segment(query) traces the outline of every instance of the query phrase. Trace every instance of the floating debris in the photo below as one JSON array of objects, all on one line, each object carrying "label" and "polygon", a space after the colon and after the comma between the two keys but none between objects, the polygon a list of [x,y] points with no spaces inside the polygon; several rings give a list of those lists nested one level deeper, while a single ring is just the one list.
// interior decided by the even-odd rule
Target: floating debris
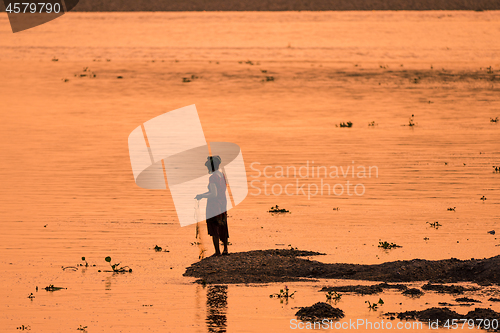
[{"label": "floating debris", "polygon": [[21,325],[21,326],[16,328],[16,329],[21,330],[31,330],[31,327],[28,325],[24,326],[26,325]]},{"label": "floating debris", "polygon": [[78,267],[72,266],[65,266],[67,267],[62,266],[62,270],[70,269],[74,271],[77,271],[78,269]]},{"label": "floating debris", "polygon": [[44,288],[47,291],[55,291],[64,289],[68,289],[67,288],[59,287],[57,287],[51,284],[50,285]]},{"label": "floating debris", "polygon": [[105,258],[105,261],[109,263],[113,271],[113,272],[117,273],[132,272],[132,270],[131,268],[127,266],[119,267],[120,263],[115,264],[111,264],[111,257],[109,256]]},{"label": "floating debris", "polygon": [[425,222],[431,226],[429,227],[432,227],[436,229],[437,229],[441,226],[443,226],[437,221],[432,223],[428,222]]},{"label": "floating debris", "polygon": [[414,114],[411,114],[413,115],[409,118],[409,122],[407,126],[411,127],[416,126],[416,124],[414,120]]},{"label": "floating debris", "polygon": [[84,331],[86,332],[87,326],[83,326],[81,324],[79,328],[77,328],[77,330]]},{"label": "floating debris", "polygon": [[267,212],[272,213],[289,213],[289,211],[285,209],[281,208],[280,209],[278,205],[277,205],[273,207],[271,207],[271,209]]},{"label": "floating debris", "polygon": [[353,125],[354,124],[350,121],[346,122],[348,123],[343,122],[338,125],[336,125],[336,127],[347,128],[351,128]]},{"label": "floating debris", "polygon": [[383,241],[379,241],[379,243],[378,247],[385,249],[399,248],[403,247],[394,243],[388,243],[387,241],[381,242]]},{"label": "floating debris", "polygon": [[200,78],[201,77],[196,76],[198,75],[192,74],[191,77],[183,77],[182,82],[187,83],[188,83]]},{"label": "floating debris", "polygon": [[73,75],[76,77],[80,77],[81,78],[85,77],[90,78],[96,78],[97,75],[88,68],[90,67],[84,67],[81,73],[77,73]]},{"label": "floating debris", "polygon": [[449,208],[446,210],[451,211],[455,211],[456,207],[452,207],[454,208]]},{"label": "floating debris", "polygon": [[336,292],[337,291],[330,291],[325,295],[328,302],[329,301],[333,300],[336,301],[340,300],[342,296],[341,294]]},{"label": "floating debris", "polygon": [[[85,267],[88,267],[89,266],[88,262],[87,262],[85,257],[80,258],[83,259],[81,260],[85,262]],[[83,264],[80,264],[80,266],[83,266]]]},{"label": "floating debris", "polygon": [[[157,245],[156,244],[154,248],[152,248],[156,251],[154,252],[171,252],[168,250],[164,249],[161,247]],[[194,245],[193,242],[192,245]],[[198,245],[197,243],[196,245]]]},{"label": "floating debris", "polygon": [[365,301],[365,303],[368,303],[368,308],[371,310],[375,310],[377,309],[379,305],[383,305],[384,303],[384,301],[380,298],[379,297],[379,301],[374,303],[372,303],[368,300]]},{"label": "floating debris", "polygon": [[270,297],[271,298],[285,298],[283,299],[293,298],[293,297],[296,292],[296,291],[289,293],[289,289],[286,285],[285,288],[286,289],[282,289],[278,292],[280,293],[271,294]]}]

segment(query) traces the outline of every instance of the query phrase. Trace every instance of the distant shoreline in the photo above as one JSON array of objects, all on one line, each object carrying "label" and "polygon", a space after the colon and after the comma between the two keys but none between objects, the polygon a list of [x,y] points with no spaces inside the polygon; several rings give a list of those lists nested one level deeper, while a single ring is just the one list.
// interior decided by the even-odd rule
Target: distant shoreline
[{"label": "distant shoreline", "polygon": [[[378,0],[284,0],[266,1],[260,0],[250,1],[216,0],[209,1],[205,0],[179,0],[163,1],[155,0],[151,1],[141,0],[80,0],[73,11],[86,12],[110,12],[123,11],[127,12],[142,11],[265,11],[370,11],[374,10],[381,11],[391,11],[408,10],[415,11],[448,10],[480,11],[491,10],[500,10],[500,0],[494,0]],[[4,4],[0,1],[0,9],[4,10]]]}]

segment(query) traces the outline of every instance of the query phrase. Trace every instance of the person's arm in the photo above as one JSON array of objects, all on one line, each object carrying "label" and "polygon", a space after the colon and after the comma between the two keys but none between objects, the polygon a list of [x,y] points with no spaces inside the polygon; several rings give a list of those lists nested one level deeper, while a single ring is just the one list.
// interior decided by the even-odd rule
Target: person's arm
[{"label": "person's arm", "polygon": [[198,200],[200,200],[204,198],[216,198],[217,196],[217,188],[215,184],[213,183],[209,183],[209,191],[205,193],[196,195],[195,199]]}]

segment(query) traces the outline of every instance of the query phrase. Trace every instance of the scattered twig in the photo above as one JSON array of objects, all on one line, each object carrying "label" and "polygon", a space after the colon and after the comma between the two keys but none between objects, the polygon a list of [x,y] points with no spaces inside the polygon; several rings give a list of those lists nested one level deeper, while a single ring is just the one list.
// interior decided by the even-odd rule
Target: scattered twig
[{"label": "scattered twig", "polygon": [[364,302],[367,303],[368,303],[368,308],[371,310],[375,310],[377,309],[379,305],[383,305],[384,303],[384,301],[380,298],[379,297],[379,301],[375,303],[372,303],[368,300]]},{"label": "scattered twig", "polygon": [[132,272],[132,270],[129,266],[125,266],[119,267],[120,263],[115,264],[111,264],[111,257],[109,256],[105,258],[105,261],[109,263],[113,271],[113,272],[120,273],[128,272]]}]

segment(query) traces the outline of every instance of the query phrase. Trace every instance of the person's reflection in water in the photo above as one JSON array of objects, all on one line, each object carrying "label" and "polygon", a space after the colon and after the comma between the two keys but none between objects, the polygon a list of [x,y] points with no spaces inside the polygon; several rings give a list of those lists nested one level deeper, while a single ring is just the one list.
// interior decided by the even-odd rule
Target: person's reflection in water
[{"label": "person's reflection in water", "polygon": [[227,322],[226,312],[227,308],[227,285],[218,285],[216,286],[209,286],[207,290],[207,318],[206,320],[208,332],[226,332]]}]

